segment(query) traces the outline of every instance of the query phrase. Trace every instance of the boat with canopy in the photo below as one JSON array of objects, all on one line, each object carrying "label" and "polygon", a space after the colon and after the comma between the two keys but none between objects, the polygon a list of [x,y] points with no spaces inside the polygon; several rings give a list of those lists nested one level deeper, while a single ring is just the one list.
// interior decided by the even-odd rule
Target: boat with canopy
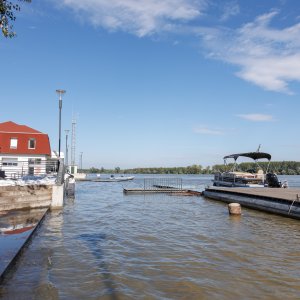
[{"label": "boat with canopy", "polygon": [[[262,152],[256,151],[258,152],[252,152],[232,154],[224,157],[224,163],[227,168],[227,160],[233,158],[234,162],[230,171],[220,172],[215,173],[213,183],[214,186],[240,187],[282,187],[282,185],[279,181],[275,173],[269,173],[269,168],[271,159],[271,155],[268,153]],[[254,169],[250,169],[245,172],[238,170],[238,165],[237,160],[241,157],[249,158],[255,161],[256,166]],[[265,158],[268,162],[266,170],[264,170],[259,164],[259,160],[263,160]]]}]

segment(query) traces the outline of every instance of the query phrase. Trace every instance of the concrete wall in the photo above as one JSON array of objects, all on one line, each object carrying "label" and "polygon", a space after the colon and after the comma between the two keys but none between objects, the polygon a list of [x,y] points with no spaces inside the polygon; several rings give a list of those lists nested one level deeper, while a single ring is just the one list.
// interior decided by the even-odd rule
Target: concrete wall
[{"label": "concrete wall", "polygon": [[7,210],[21,209],[30,208],[45,207],[49,207],[51,204],[53,196],[53,187],[48,185],[30,185],[26,186],[0,186],[0,211]]}]

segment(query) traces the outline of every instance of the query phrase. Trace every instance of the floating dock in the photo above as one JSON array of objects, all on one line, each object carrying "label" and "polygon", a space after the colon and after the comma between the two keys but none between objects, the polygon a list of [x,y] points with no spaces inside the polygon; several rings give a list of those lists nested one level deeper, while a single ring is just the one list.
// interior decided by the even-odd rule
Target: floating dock
[{"label": "floating dock", "polygon": [[235,202],[240,204],[241,206],[289,217],[297,219],[300,219],[300,189],[292,188],[242,188],[212,187],[208,187],[203,191],[203,195],[208,198],[224,202],[229,203]]},{"label": "floating dock", "polygon": [[138,188],[132,189],[128,189],[124,188],[123,191],[124,194],[151,194],[166,193],[175,195],[194,196],[201,196],[202,194],[201,192],[197,191],[190,190],[186,189],[177,189],[170,187],[166,187],[168,188],[162,188],[156,189],[158,188],[148,189]]}]

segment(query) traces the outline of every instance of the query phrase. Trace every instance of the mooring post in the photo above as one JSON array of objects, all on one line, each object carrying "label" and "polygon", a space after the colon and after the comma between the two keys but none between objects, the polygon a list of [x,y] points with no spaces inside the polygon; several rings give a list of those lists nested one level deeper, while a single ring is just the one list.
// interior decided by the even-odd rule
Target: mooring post
[{"label": "mooring post", "polygon": [[228,206],[229,214],[232,215],[241,215],[241,205],[238,203],[230,203]]},{"label": "mooring post", "polygon": [[64,161],[63,159],[59,159],[58,161],[59,167],[58,165],[57,179],[55,185],[53,185],[52,190],[52,194],[51,209],[58,209],[63,207],[65,191],[64,178],[65,170]]}]

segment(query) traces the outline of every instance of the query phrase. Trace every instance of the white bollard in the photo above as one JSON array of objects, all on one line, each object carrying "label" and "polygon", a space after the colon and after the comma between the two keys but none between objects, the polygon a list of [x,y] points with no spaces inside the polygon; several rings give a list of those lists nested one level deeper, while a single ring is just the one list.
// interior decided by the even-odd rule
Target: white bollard
[{"label": "white bollard", "polygon": [[60,185],[53,185],[52,196],[51,209],[59,209],[63,207],[64,201],[64,184]]}]

